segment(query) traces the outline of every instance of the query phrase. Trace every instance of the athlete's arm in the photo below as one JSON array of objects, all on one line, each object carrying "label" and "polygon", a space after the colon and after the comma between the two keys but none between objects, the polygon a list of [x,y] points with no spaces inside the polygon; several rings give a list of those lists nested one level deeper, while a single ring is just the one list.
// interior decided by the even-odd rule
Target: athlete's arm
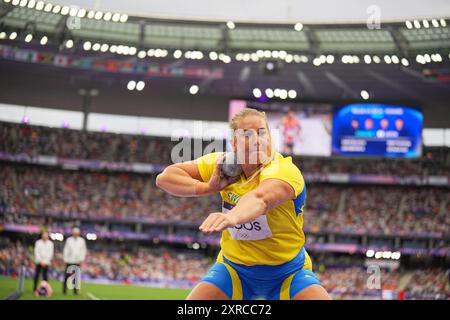
[{"label": "athlete's arm", "polygon": [[275,178],[264,180],[258,187],[242,196],[237,205],[226,214],[219,212],[211,213],[205,220],[200,227],[200,230],[206,233],[219,232],[239,224],[244,224],[254,220],[269,210],[278,206],[288,200],[294,198],[294,189],[287,182]]},{"label": "athlete's arm", "polygon": [[203,182],[196,163],[193,161],[173,164],[164,169],[165,170],[156,177],[156,186],[169,193],[176,196],[191,197],[203,195],[207,194],[206,183]]},{"label": "athlete's arm", "polygon": [[240,177],[232,178],[223,177],[220,173],[220,169],[222,157],[219,158],[210,180],[205,182],[202,178],[199,171],[198,166],[195,160],[182,163],[179,163],[168,166],[162,173],[157,176],[156,181],[156,186],[175,196],[186,197],[194,197],[210,195],[220,191],[226,186],[238,180]]}]

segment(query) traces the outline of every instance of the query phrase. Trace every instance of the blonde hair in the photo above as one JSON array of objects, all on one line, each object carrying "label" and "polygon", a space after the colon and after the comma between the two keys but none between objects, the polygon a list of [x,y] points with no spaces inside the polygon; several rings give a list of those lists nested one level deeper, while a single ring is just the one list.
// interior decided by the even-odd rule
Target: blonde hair
[{"label": "blonde hair", "polygon": [[257,116],[263,118],[267,127],[268,130],[269,128],[267,118],[265,112],[256,110],[257,109],[249,108],[245,108],[240,111],[236,113],[233,117],[230,122],[230,127],[233,131],[238,129],[237,126],[238,121],[239,121],[248,116]]}]

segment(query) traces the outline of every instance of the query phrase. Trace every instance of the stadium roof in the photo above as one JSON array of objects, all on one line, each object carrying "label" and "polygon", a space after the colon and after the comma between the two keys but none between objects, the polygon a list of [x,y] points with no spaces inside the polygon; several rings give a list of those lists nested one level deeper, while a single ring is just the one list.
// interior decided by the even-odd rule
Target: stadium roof
[{"label": "stadium roof", "polygon": [[448,1],[442,0],[356,0],[317,0],[313,1],[303,0],[226,0],[196,0],[192,1],[178,0],[156,0],[148,1],[130,0],[126,1],[118,0],[97,1],[87,0],[56,0],[52,2],[67,5],[75,5],[81,8],[126,13],[131,16],[189,20],[249,22],[270,23],[294,23],[298,22],[309,23],[347,23],[351,22],[364,23],[370,16],[379,14],[381,22],[403,21],[409,19],[437,18],[443,16],[450,16],[450,6]]},{"label": "stadium roof", "polygon": [[[143,76],[130,72],[126,74],[90,73],[86,70],[57,70],[53,67],[8,62],[0,59],[4,74],[9,74],[5,81],[31,73],[45,72],[47,78],[69,77],[70,87],[90,86],[94,87],[115,86],[126,89],[128,81],[141,79],[152,83],[145,90],[186,93],[191,84],[200,85],[200,96],[205,94],[225,98],[253,98],[253,88],[259,88],[263,93],[266,88],[293,89],[297,91],[297,99],[316,100],[361,100],[361,91],[366,90],[370,97],[369,101],[405,101],[411,104],[424,105],[433,102],[444,105],[450,101],[450,21],[447,17],[386,23],[369,27],[366,23],[352,24],[294,24],[228,23],[213,21],[180,21],[132,16],[119,12],[111,12],[61,6],[46,2],[29,0],[0,0],[0,46],[30,49],[73,57],[85,57],[93,61],[109,60],[120,61],[128,64],[163,65],[182,68],[201,67],[220,70],[223,77],[196,79],[190,77],[158,77],[147,74]],[[16,52],[14,57],[24,58]]]}]

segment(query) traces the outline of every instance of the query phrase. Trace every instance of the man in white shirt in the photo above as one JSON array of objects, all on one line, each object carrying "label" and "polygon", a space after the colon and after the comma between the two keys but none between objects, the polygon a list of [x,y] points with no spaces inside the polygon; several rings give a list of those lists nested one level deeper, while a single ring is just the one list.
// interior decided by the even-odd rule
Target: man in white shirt
[{"label": "man in white shirt", "polygon": [[39,278],[41,271],[43,274],[43,280],[48,281],[48,268],[50,265],[53,258],[54,252],[54,246],[53,242],[49,239],[49,235],[47,231],[43,231],[41,235],[41,239],[37,240],[34,247],[34,251],[36,267],[35,271],[33,291],[36,291]]},{"label": "man in white shirt", "polygon": [[[72,229],[72,236],[67,239],[64,246],[63,253],[63,259],[66,265],[65,274],[63,285],[63,293],[66,294],[67,286],[67,280],[72,274],[69,270],[78,270],[75,272],[81,272],[80,265],[84,260],[87,252],[85,240],[80,236],[80,229],[76,227]],[[74,294],[77,294],[79,286],[76,282],[74,286]],[[80,274],[74,278],[76,279],[80,279]]]}]

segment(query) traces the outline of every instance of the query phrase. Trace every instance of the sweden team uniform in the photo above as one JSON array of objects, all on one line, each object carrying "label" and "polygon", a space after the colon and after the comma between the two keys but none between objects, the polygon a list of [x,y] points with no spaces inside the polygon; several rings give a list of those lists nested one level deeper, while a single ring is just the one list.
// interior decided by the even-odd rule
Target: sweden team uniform
[{"label": "sweden team uniform", "polygon": [[[321,284],[312,270],[312,265],[310,257],[304,248],[305,236],[302,229],[303,225],[303,209],[306,198],[306,186],[300,171],[292,162],[291,157],[283,157],[280,153],[275,153],[273,160],[264,167],[257,177],[247,180],[243,173],[238,181],[228,186],[220,192],[222,199],[222,210],[225,214],[237,204],[241,196],[254,189],[263,181],[267,179],[277,179],[287,182],[294,190],[294,198],[283,203],[277,207],[270,210],[253,221],[242,225],[237,225],[222,232],[221,245],[221,250],[215,263],[201,281],[212,283],[231,299],[243,299],[247,300],[261,298],[273,300],[283,299],[291,299],[302,290],[313,284]],[[218,157],[224,153],[219,152],[206,155],[197,159],[198,168],[203,181],[209,181],[215,168]]]}]

